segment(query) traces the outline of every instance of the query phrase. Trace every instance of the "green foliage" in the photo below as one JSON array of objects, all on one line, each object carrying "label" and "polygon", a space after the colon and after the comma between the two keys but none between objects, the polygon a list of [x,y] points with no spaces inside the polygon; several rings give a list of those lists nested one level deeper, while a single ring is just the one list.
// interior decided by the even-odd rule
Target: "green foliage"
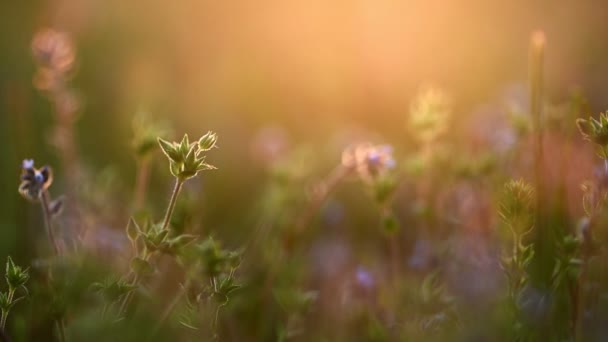
[{"label": "green foliage", "polygon": [[6,321],[9,313],[16,303],[25,298],[24,296],[15,298],[15,294],[18,289],[23,289],[28,295],[28,291],[25,285],[29,278],[29,274],[28,269],[24,269],[14,263],[10,255],[7,260],[5,271],[5,276],[8,286],[8,292],[0,292],[0,306],[1,314],[0,325],[2,330],[5,331]]},{"label": "green foliage", "polygon": [[96,282],[91,285],[91,290],[102,295],[106,302],[112,302],[116,301],[123,296],[129,293],[138,287],[130,284],[124,280],[120,279],[107,279],[102,282]]},{"label": "green foliage", "polygon": [[588,119],[577,119],[576,123],[583,138],[589,141],[599,145],[603,147],[604,146],[608,145],[608,113],[600,113],[599,117],[598,119],[591,117]]},{"label": "green foliage", "polygon": [[5,274],[6,281],[10,289],[16,289],[22,287],[24,287],[29,278],[29,274],[28,269],[24,269],[14,263],[10,255],[7,259]]}]

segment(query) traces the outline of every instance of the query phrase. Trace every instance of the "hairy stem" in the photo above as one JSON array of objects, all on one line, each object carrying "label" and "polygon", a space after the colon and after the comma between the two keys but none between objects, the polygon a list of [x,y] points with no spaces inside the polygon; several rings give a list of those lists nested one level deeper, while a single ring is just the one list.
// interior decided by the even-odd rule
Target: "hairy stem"
[{"label": "hairy stem", "polygon": [[174,210],[178,195],[184,182],[185,181],[179,178],[176,178],[176,182],[170,200],[165,216],[162,228],[165,229],[168,227]]},{"label": "hairy stem", "polygon": [[56,241],[52,225],[52,215],[49,208],[50,202],[50,195],[47,191],[43,191],[40,200],[43,212],[44,222],[47,233],[48,238],[50,242],[54,249],[55,256],[60,256],[60,250],[57,241]]}]

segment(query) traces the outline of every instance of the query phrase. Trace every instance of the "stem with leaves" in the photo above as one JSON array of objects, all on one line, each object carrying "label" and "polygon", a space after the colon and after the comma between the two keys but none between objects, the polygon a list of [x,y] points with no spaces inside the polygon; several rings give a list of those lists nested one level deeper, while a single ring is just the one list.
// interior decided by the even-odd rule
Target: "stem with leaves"
[{"label": "stem with leaves", "polygon": [[[0,323],[3,332],[4,330],[5,332],[5,327],[7,318],[9,313],[9,311],[8,309],[4,310],[3,308],[1,316]],[[17,290],[11,287],[9,288],[8,297],[8,302],[11,303],[12,303],[15,291]]]}]

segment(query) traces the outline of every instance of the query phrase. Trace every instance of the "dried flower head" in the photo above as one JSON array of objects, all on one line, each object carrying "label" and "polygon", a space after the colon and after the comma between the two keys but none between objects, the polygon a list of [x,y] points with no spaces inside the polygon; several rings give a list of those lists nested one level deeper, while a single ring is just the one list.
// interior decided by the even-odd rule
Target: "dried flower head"
[{"label": "dried flower head", "polygon": [[355,169],[362,179],[367,180],[371,180],[395,167],[395,161],[393,157],[393,148],[389,145],[374,145],[370,143],[360,143],[362,144],[353,145],[344,150],[342,154],[342,165],[347,168],[351,169]]},{"label": "dried flower head", "polygon": [[19,192],[22,196],[31,201],[38,201],[44,191],[48,189],[52,183],[53,179],[52,171],[49,166],[44,166],[38,170],[34,166],[34,161],[31,159],[25,159],[22,164],[22,168],[21,183],[19,187]]},{"label": "dried flower head", "polygon": [[416,137],[423,143],[429,143],[435,140],[447,130],[450,113],[447,97],[442,91],[434,88],[430,88],[421,92],[415,99],[410,108],[409,125]]}]

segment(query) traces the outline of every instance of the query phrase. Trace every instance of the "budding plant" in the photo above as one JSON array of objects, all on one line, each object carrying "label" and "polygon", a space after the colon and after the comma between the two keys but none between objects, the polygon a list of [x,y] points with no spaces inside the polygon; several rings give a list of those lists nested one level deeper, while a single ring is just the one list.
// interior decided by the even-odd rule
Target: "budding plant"
[{"label": "budding plant", "polygon": [[28,270],[16,265],[15,264],[9,255],[6,265],[5,277],[8,287],[8,292],[0,292],[0,304],[1,316],[0,323],[2,331],[5,331],[6,323],[10,310],[20,301],[26,297],[23,296],[19,297],[15,297],[17,290],[22,289],[27,296],[28,291],[25,285],[29,278],[29,274]]},{"label": "budding plant", "polygon": [[[141,226],[131,219],[126,229],[134,250],[135,255],[131,261],[131,272],[134,276],[130,287],[136,287],[142,278],[151,275],[155,272],[155,268],[149,259],[158,254],[176,255],[182,247],[195,240],[196,236],[188,234],[174,235],[170,228],[170,221],[180,192],[184,182],[198,175],[202,171],[215,169],[215,167],[205,162],[205,153],[216,147],[217,136],[214,132],[209,132],[196,141],[191,143],[186,133],[180,142],[170,142],[158,137],[158,142],[163,152],[169,160],[169,168],[171,173],[175,178],[175,184],[163,221],[159,223],[152,224],[148,222]],[[133,292],[129,291],[125,294],[119,310],[119,315],[125,312]],[[140,241],[143,246],[139,247]]]},{"label": "budding plant", "polygon": [[511,248],[505,248],[502,257],[501,266],[508,280],[508,296],[513,315],[516,321],[519,314],[519,309],[518,304],[522,296],[524,289],[528,282],[527,269],[534,256],[533,243],[526,241],[526,236],[531,233],[534,226],[534,212],[535,192],[532,186],[522,180],[511,180],[505,185],[500,207],[499,215],[511,236]]},{"label": "budding plant", "polygon": [[[62,254],[58,242],[56,239],[52,223],[54,218],[59,214],[62,208],[63,204],[61,197],[56,200],[52,200],[48,189],[51,185],[53,181],[53,176],[52,169],[48,166],[44,166],[39,169],[35,168],[33,159],[23,160],[22,167],[21,183],[18,190],[21,195],[28,200],[34,203],[38,202],[41,204],[46,231],[50,244],[53,248],[55,258]],[[65,339],[64,323],[61,316],[56,322],[59,340],[64,341]],[[48,279],[52,281],[52,273],[49,269]]]}]

